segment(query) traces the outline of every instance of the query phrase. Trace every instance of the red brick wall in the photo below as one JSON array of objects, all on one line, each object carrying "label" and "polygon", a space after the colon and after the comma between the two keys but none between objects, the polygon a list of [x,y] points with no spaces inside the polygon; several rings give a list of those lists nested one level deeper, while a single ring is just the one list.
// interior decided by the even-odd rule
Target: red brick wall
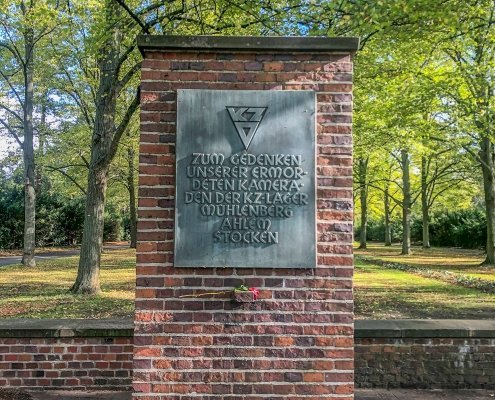
[{"label": "red brick wall", "polygon": [[132,363],[132,337],[108,337],[42,338],[6,338],[0,337],[0,387],[59,389],[70,390],[76,389],[87,390],[125,390],[131,387]]},{"label": "red brick wall", "polygon": [[366,388],[378,387],[385,388],[470,389],[495,389],[495,338],[460,338],[424,337],[422,338],[366,338],[356,339],[356,359],[355,363],[356,373],[356,386]]},{"label": "red brick wall", "polygon": [[[355,383],[357,387],[446,388],[478,388],[495,389],[495,321],[428,320],[406,321],[358,321],[355,343]],[[132,321],[119,321],[121,328],[115,330],[115,322],[91,321],[93,326],[81,332],[81,328],[74,329],[73,324],[81,325],[80,320],[65,321],[61,330],[59,321],[28,320],[0,320],[0,387],[7,388],[51,389],[130,390],[132,367]],[[293,351],[305,342],[292,335],[279,335],[273,341],[273,349],[292,343],[288,351]],[[270,342],[266,337],[255,336],[247,339],[236,339],[238,344],[242,342],[261,345],[261,341]],[[323,372],[306,370],[306,374],[322,378]],[[257,379],[260,368],[256,368],[246,376]],[[293,372],[285,370],[272,370],[274,377],[278,375]],[[165,377],[171,371],[161,371],[161,376]],[[48,334],[50,338],[41,338]],[[299,340],[299,346],[293,344]],[[312,399],[317,396],[305,396]]]},{"label": "red brick wall", "polygon": [[[351,56],[347,53],[266,53],[154,52],[148,51],[142,66],[142,90],[136,307],[134,366],[135,399],[206,399],[215,400],[236,398],[251,399],[308,399],[312,398],[349,400],[353,397],[352,198],[351,88],[352,70]],[[317,193],[318,265],[316,269],[173,268],[176,89],[289,90],[313,90],[317,92]],[[230,290],[241,282],[261,289],[260,301],[235,306],[227,297],[180,298],[180,296],[208,291]]]}]

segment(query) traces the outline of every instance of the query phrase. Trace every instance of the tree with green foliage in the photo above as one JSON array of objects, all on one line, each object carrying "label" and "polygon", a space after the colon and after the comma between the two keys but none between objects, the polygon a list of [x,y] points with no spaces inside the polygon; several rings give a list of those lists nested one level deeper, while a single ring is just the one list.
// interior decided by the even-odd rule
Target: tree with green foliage
[{"label": "tree with green foliage", "polygon": [[[494,3],[490,2],[470,2],[465,6],[456,0],[450,0],[439,4],[419,0],[413,1],[400,1],[393,4],[343,2],[345,15],[353,16],[355,31],[366,37],[366,47],[357,55],[356,98],[357,121],[363,118],[360,112],[386,124],[389,130],[380,132],[387,137],[389,147],[402,171],[402,199],[392,198],[403,210],[403,254],[410,252],[410,221],[417,197],[421,196],[421,210],[423,221],[423,246],[429,247],[429,213],[435,202],[446,197],[473,175],[470,161],[465,157],[471,155],[482,165],[485,176],[493,163],[486,159],[487,133],[480,133],[480,115],[487,116],[492,112],[487,112],[486,90],[492,83],[492,39]],[[487,215],[491,213],[492,204],[489,179],[485,178],[485,204]],[[364,97],[370,99],[366,108],[357,108]],[[487,243],[487,261],[491,256],[493,244]],[[364,83],[372,88],[366,93],[358,89]],[[377,133],[368,131],[363,135],[376,138]],[[386,185],[385,203],[388,207],[388,185]],[[385,189],[375,182],[373,190]],[[356,134],[360,135],[360,126],[356,122]],[[486,229],[491,230],[489,217]]]},{"label": "tree with green foliage", "polygon": [[[90,84],[94,106],[87,107],[80,92],[74,94],[92,126],[91,153],[88,162],[88,177],[86,195],[86,209],[81,254],[77,278],[71,289],[72,293],[93,294],[100,292],[99,267],[102,244],[105,201],[110,165],[116,154],[121,137],[126,130],[139,104],[138,75],[140,68],[140,58],[136,46],[136,36],[142,34],[171,32],[196,33],[250,34],[259,31],[255,25],[262,26],[269,15],[261,13],[257,15],[254,11],[261,10],[262,6],[258,5],[246,15],[242,4],[231,3],[205,2],[199,7],[195,2],[173,1],[164,6],[161,2],[145,5],[140,2],[126,2],[122,0],[107,0],[91,5],[89,26],[92,28],[89,35],[81,34],[79,48],[84,56],[95,60],[99,78]],[[82,24],[78,30],[85,31],[87,23],[82,8],[78,22]],[[87,69],[83,62],[82,70]]]},{"label": "tree with green foliage", "polygon": [[14,139],[22,150],[24,174],[24,235],[22,264],[31,267],[35,266],[34,253],[35,249],[36,179],[35,154],[34,144],[36,133],[39,133],[44,122],[40,122],[38,127],[35,126],[35,105],[42,115],[46,115],[39,106],[45,104],[43,99],[36,96],[35,84],[45,72],[43,66],[46,59],[46,54],[43,50],[47,45],[48,40],[58,28],[61,5],[56,1],[47,0],[17,1],[9,1],[1,0],[0,5],[0,88],[4,94],[0,99],[0,131]]},{"label": "tree with green foliage", "polygon": [[454,133],[459,143],[478,163],[482,171],[487,229],[486,257],[484,264],[495,266],[495,172],[493,123],[495,119],[495,2],[487,0],[459,4],[459,8],[446,29],[437,33],[437,41],[438,45],[451,62],[452,68],[448,70],[439,78],[448,84],[449,92],[445,95],[456,109],[456,113],[451,118],[450,122],[455,128]]}]

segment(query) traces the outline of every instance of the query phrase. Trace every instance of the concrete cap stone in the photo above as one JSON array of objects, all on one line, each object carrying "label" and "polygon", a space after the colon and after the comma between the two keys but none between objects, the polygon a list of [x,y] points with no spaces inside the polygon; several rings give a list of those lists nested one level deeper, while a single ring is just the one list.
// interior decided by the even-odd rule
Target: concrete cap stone
[{"label": "concrete cap stone", "polygon": [[7,338],[51,338],[74,337],[133,337],[133,321],[126,319],[121,320],[117,319],[86,320],[84,319],[4,319],[0,321],[0,337]]},{"label": "concrete cap stone", "polygon": [[495,321],[491,320],[421,320],[410,319],[412,320],[359,320],[355,321],[355,337],[358,338],[495,338]]},{"label": "concrete cap stone", "polygon": [[203,51],[251,51],[260,52],[264,51],[275,52],[354,52],[358,50],[359,46],[359,38],[355,37],[281,37],[259,36],[203,36],[199,35],[193,36],[165,35],[140,35],[137,39],[137,44],[143,56],[145,51],[153,50],[186,51],[190,50]]}]

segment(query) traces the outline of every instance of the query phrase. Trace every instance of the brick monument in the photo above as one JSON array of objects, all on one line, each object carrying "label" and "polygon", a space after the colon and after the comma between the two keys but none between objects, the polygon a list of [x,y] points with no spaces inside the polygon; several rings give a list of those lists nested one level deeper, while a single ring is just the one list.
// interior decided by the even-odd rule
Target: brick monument
[{"label": "brick monument", "polygon": [[141,93],[141,125],[139,179],[139,206],[134,364],[134,398],[142,400],[201,399],[332,399],[349,400],[353,398],[353,352],[352,235],[352,55],[359,45],[355,38],[315,38],[142,36],[138,43],[143,55]]}]

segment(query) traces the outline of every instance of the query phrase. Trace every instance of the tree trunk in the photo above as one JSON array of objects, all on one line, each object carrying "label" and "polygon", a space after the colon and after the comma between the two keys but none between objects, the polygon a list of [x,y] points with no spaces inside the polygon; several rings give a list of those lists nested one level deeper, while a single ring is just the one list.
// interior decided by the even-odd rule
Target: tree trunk
[{"label": "tree trunk", "polygon": [[22,265],[30,267],[35,267],[35,261],[34,255],[35,249],[35,208],[36,204],[35,179],[35,166],[33,142],[33,108],[34,86],[33,76],[34,72],[34,34],[32,28],[27,28],[24,34],[25,46],[25,53],[26,61],[24,67],[24,86],[25,94],[23,116],[23,132],[24,136],[23,141],[24,183],[24,209],[25,213],[24,226],[24,239]]},{"label": "tree trunk", "polygon": [[130,248],[137,248],[137,229],[136,206],[135,186],[134,179],[134,151],[130,146],[128,149],[128,167],[127,186],[129,194],[130,214]]},{"label": "tree trunk", "polygon": [[[45,152],[45,144],[46,124],[46,120],[47,108],[46,103],[47,102],[43,101],[41,107],[41,112],[39,125],[38,130],[38,153],[40,157],[43,157]],[[42,183],[43,177],[43,172],[42,163],[38,163],[36,166],[36,189],[37,193],[41,190],[43,182]],[[44,97],[48,96],[45,92]]]},{"label": "tree trunk", "polygon": [[107,184],[107,177],[109,166],[115,153],[113,148],[115,131],[116,104],[118,94],[119,52],[122,34],[119,30],[119,5],[114,0],[106,0],[106,22],[110,31],[100,54],[98,62],[99,76],[99,84],[96,99],[96,112],[91,147],[91,159],[88,174],[88,188],[86,198],[86,210],[81,248],[81,253],[76,281],[72,287],[71,292],[81,294],[96,294],[101,291],[99,278],[100,258],[103,247],[103,235],[105,200]]},{"label": "tree trunk", "polygon": [[391,246],[392,244],[391,236],[390,215],[390,204],[389,189],[388,184],[385,188],[384,195],[384,214],[385,242],[385,246]]},{"label": "tree trunk", "polygon": [[411,213],[411,204],[410,181],[409,171],[410,165],[409,155],[407,150],[403,149],[401,151],[401,164],[402,172],[403,188],[402,221],[403,231],[402,250],[401,254],[406,255],[411,254],[411,229],[410,225]]},{"label": "tree trunk", "polygon": [[99,268],[103,241],[104,215],[105,198],[107,183],[107,170],[98,170],[94,167],[89,169],[88,180],[88,185],[85,212],[84,226],[78,273],[76,280],[70,291],[81,294],[96,294],[100,292],[100,272]]},{"label": "tree trunk", "polygon": [[422,248],[430,248],[429,221],[429,213],[427,179],[427,158],[423,155],[421,162],[421,195],[422,217]]},{"label": "tree trunk", "polygon": [[367,219],[368,215],[367,210],[367,184],[366,180],[367,174],[368,159],[359,158],[358,163],[358,168],[360,191],[361,219],[360,242],[359,249],[366,249],[367,245]]},{"label": "tree trunk", "polygon": [[493,153],[494,147],[489,138],[482,138],[480,145],[481,145],[480,156],[482,163],[482,170],[484,191],[485,203],[485,210],[487,225],[486,259],[482,264],[489,265],[495,265],[495,203],[495,197]]}]

